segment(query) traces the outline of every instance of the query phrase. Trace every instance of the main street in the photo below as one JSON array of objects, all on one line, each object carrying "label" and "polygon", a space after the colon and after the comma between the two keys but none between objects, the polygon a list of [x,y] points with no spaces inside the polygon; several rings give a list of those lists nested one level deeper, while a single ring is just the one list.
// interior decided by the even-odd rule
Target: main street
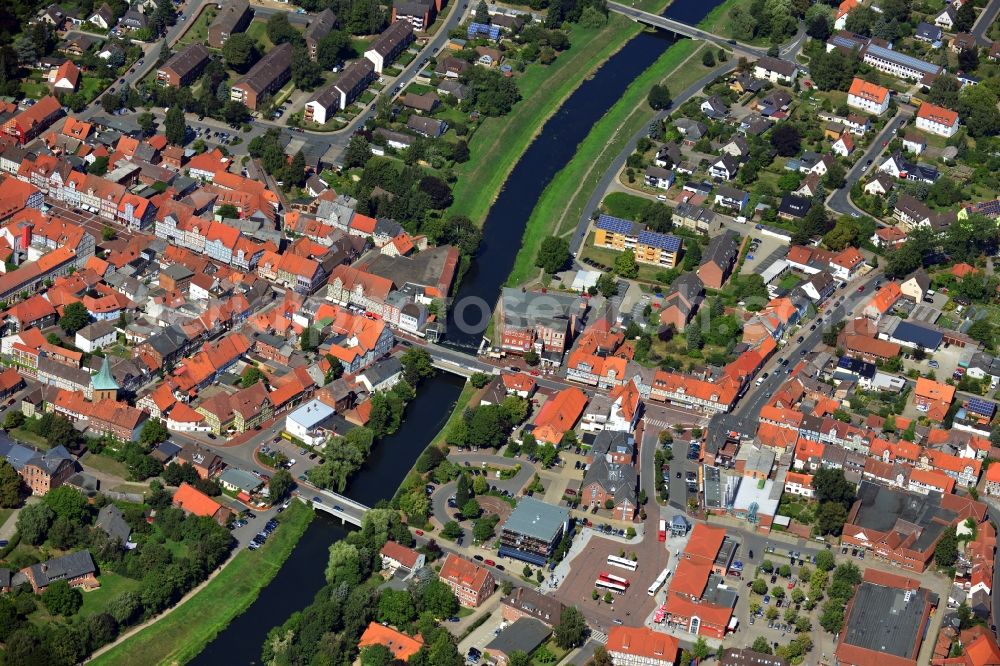
[{"label": "main street", "polygon": [[[752,386],[731,413],[719,414],[712,418],[706,443],[706,451],[713,454],[721,448],[729,432],[737,432],[744,436],[750,436],[755,432],[761,408],[787,379],[789,374],[808,352],[813,351],[821,344],[824,331],[840,322],[849,318],[860,304],[870,298],[872,291],[868,285],[881,277],[881,271],[873,270],[864,276],[847,284],[831,296],[827,303],[838,303],[832,307],[828,306],[816,321],[823,320],[811,331],[804,327],[799,332],[803,339],[801,343],[789,341],[775,353],[773,360],[762,369],[761,378],[766,371],[768,375],[760,385]],[[789,361],[787,366],[780,365],[782,359]]]}]

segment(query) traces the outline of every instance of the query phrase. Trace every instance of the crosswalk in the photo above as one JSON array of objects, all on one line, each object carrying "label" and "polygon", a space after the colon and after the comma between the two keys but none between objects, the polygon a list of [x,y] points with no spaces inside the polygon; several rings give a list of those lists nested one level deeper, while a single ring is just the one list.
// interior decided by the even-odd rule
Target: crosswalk
[{"label": "crosswalk", "polygon": [[602,645],[607,645],[608,640],[608,636],[601,632],[592,629],[591,633],[590,638],[598,643]]},{"label": "crosswalk", "polygon": [[673,424],[667,422],[660,419],[646,418],[645,421],[647,427],[651,426],[655,428],[662,429],[666,429],[672,427]]}]

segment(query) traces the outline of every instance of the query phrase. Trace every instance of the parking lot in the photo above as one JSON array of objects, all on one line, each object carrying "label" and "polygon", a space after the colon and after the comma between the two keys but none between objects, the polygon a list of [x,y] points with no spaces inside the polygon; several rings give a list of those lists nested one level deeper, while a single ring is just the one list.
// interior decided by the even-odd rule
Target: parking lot
[{"label": "parking lot", "polygon": [[[654,599],[648,593],[648,588],[667,565],[671,558],[664,543],[648,538],[639,543],[630,544],[600,536],[592,530],[583,530],[574,541],[570,556],[568,574],[562,565],[554,573],[557,578],[563,575],[554,596],[568,606],[573,605],[581,609],[592,623],[596,623],[598,631],[606,633],[609,627],[615,624],[637,624],[654,610]],[[604,590],[600,590],[599,598],[595,601],[592,596],[596,580],[601,573],[607,573],[627,579],[630,584],[625,594],[613,595],[612,604],[603,602]],[[637,568],[634,572],[626,569],[610,566],[606,560],[609,555],[620,556],[623,550],[627,559],[634,553],[637,558]]]},{"label": "parking lot", "polygon": [[301,480],[307,471],[320,463],[322,459],[318,454],[299,447],[293,443],[281,437],[275,437],[269,442],[262,445],[259,452],[264,455],[274,456],[279,454],[287,460],[286,467],[295,479]]}]

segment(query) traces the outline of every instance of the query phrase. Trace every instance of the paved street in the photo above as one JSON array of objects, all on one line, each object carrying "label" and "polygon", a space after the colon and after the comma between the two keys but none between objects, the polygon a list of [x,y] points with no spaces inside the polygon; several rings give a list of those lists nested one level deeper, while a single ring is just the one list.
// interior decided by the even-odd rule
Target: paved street
[{"label": "paved street", "polygon": [[[868,216],[865,212],[855,206],[850,200],[850,193],[852,186],[860,180],[868,169],[876,169],[880,162],[880,158],[887,146],[882,145],[891,140],[893,136],[912,116],[914,111],[910,106],[902,105],[897,113],[874,139],[864,153],[847,173],[845,187],[832,191],[827,201],[827,207],[840,214],[858,216]],[[868,160],[872,160],[871,166],[867,167]]]}]

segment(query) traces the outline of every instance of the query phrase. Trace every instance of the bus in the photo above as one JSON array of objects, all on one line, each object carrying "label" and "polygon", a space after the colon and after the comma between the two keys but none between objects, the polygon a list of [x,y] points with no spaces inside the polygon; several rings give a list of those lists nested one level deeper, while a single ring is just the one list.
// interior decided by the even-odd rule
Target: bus
[{"label": "bus", "polygon": [[658,535],[658,539],[661,543],[666,541],[666,523],[665,519],[659,519]]},{"label": "bus", "polygon": [[[598,578],[595,582],[596,587],[608,590],[620,594],[624,594],[628,588],[628,582],[616,577],[612,577],[606,574],[600,574]],[[618,578],[618,580],[614,580],[614,578]]]},{"label": "bus", "polygon": [[617,583],[622,584],[627,587],[630,586],[630,581],[626,578],[611,574],[610,573],[602,572],[600,576]]},{"label": "bus", "polygon": [[607,565],[626,569],[634,572],[637,568],[637,562],[626,558],[618,557],[610,554],[607,558]]},{"label": "bus", "polygon": [[649,596],[654,596],[659,589],[664,585],[669,574],[669,568],[665,568],[658,576],[648,590]]}]

